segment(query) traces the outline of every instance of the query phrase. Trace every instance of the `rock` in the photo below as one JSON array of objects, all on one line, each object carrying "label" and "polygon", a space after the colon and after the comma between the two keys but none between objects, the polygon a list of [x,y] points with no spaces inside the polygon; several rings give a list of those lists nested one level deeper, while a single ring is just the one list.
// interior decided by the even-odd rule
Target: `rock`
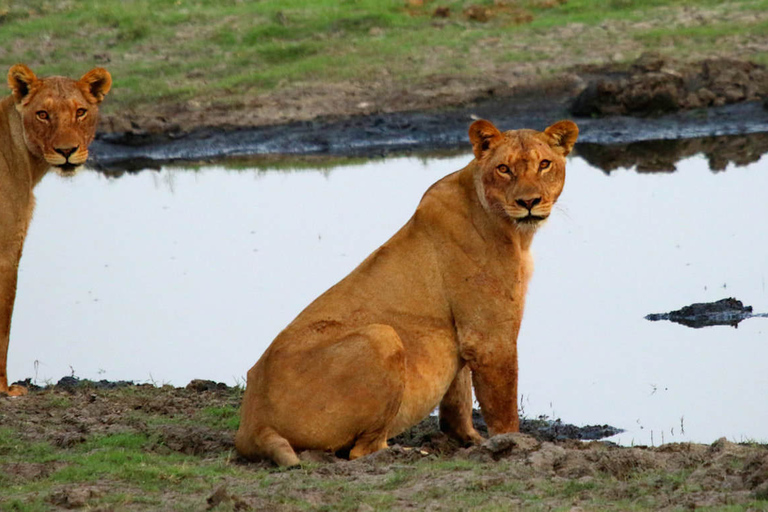
[{"label": "rock", "polygon": [[508,454],[513,451],[527,452],[534,451],[540,448],[541,444],[536,439],[529,435],[518,433],[508,433],[494,436],[485,441],[481,446],[495,456],[502,456]]},{"label": "rock", "polygon": [[211,380],[193,379],[186,387],[186,389],[199,392],[220,390],[224,390],[228,389],[227,385],[223,383],[217,383]]},{"label": "rock", "polygon": [[436,7],[433,13],[433,17],[438,18],[446,18],[450,17],[450,7],[446,6],[439,6],[437,7]]},{"label": "rock", "polygon": [[554,471],[554,467],[563,460],[565,459],[567,453],[565,449],[552,443],[545,442],[538,451],[532,452],[528,457],[528,462],[534,469],[548,473]]},{"label": "rock", "polygon": [[89,487],[74,487],[57,491],[50,495],[48,500],[51,504],[68,509],[72,509],[85,507],[90,499],[100,496],[96,489]]},{"label": "rock", "polygon": [[471,5],[464,9],[464,15],[469,19],[475,21],[484,23],[490,20],[490,10],[483,6],[474,4],[476,5]]},{"label": "rock", "polygon": [[231,509],[237,511],[247,511],[252,510],[252,507],[247,503],[237,496],[227,493],[226,486],[222,485],[216,489],[212,495],[206,499],[207,505],[206,510],[212,510],[217,508],[221,504],[231,504]]},{"label": "rock", "polygon": [[709,59],[696,64],[678,64],[657,54],[643,54],[625,71],[616,70],[617,65],[598,70],[596,77],[572,103],[571,113],[578,116],[633,115],[653,115],[672,112],[681,108],[700,108],[704,106],[721,106],[726,104],[758,99],[768,93],[768,69],[754,63],[729,59]]},{"label": "rock", "polygon": [[668,313],[650,314],[645,317],[649,321],[668,320],[693,328],[698,328],[716,325],[730,325],[736,327],[740,321],[753,316],[764,316],[752,314],[752,306],[744,306],[742,302],[733,298],[726,298],[715,302],[707,303],[696,303]]}]

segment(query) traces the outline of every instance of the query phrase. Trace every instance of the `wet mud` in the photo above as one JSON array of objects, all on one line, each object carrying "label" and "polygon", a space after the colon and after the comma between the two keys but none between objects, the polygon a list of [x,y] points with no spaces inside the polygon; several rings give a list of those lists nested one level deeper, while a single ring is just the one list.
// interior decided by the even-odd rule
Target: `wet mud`
[{"label": "wet mud", "polygon": [[768,317],[768,314],[754,314],[752,306],[744,306],[741,301],[733,298],[725,298],[715,302],[707,303],[696,303],[668,313],[650,314],[644,318],[651,321],[667,320],[693,328],[698,328],[721,325],[736,327],[743,320],[754,317]]},{"label": "wet mud", "polygon": [[[563,100],[555,104],[538,100],[515,101],[508,99],[488,101],[450,110],[387,114],[353,118],[341,121],[315,121],[228,131],[216,129],[203,129],[175,139],[155,136],[137,139],[123,134],[103,135],[92,144],[92,164],[99,170],[138,170],[181,161],[204,162],[231,157],[281,155],[289,157],[312,155],[374,157],[413,152],[469,148],[467,128],[476,118],[488,118],[504,129],[532,128],[542,130],[556,120],[571,117]],[[745,102],[721,107],[674,113],[648,119],[625,116],[606,118],[574,118],[580,128],[579,144],[626,144],[648,141],[768,132],[768,113],[759,102]]]},{"label": "wet mud", "polygon": [[[543,441],[582,440],[598,440],[623,432],[622,429],[607,425],[598,425],[578,426],[565,423],[558,419],[554,420],[542,417],[534,419],[521,419],[521,432]],[[130,381],[116,381],[80,379],[73,376],[67,376],[60,379],[57,383],[43,387],[34,384],[28,379],[14,383],[25,386],[31,393],[63,392],[73,395],[98,391],[127,390],[147,390],[153,386],[134,383]],[[450,448],[454,451],[460,447],[459,443],[440,431],[437,416],[429,416],[407,431],[392,439],[390,443],[409,447],[420,448],[426,446],[440,446],[442,451]],[[169,386],[160,388],[181,397],[180,403],[184,402],[183,397],[196,394],[212,393],[216,395],[239,394],[238,389],[210,380],[194,379],[184,388],[174,388]],[[488,437],[488,428],[479,410],[473,410],[473,422],[475,427],[484,437]],[[173,444],[181,444],[194,451],[197,444],[193,442],[191,447],[187,447],[182,441],[177,440]],[[188,436],[197,437],[206,435],[201,432],[187,432]],[[174,436],[178,434],[170,431],[169,435]]]}]

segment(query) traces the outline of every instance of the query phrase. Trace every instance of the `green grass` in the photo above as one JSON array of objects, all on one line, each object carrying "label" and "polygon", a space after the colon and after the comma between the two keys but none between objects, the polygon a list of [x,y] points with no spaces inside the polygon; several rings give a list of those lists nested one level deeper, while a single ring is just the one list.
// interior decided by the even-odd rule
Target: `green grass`
[{"label": "green grass", "polygon": [[229,429],[230,430],[238,430],[240,418],[239,413],[239,406],[234,406],[213,407],[203,408],[200,415],[202,421],[206,424],[212,427]]},{"label": "green grass", "polygon": [[[563,28],[577,22],[593,28],[608,20],[641,21],[666,18],[683,8],[715,9],[725,12],[762,12],[768,5],[765,0],[744,0],[721,2],[714,0],[573,0],[552,6],[541,0],[518,0],[513,7],[496,7],[493,0],[435,0],[409,8],[404,0],[263,0],[256,2],[197,0],[80,0],[72,3],[55,0],[0,0],[0,50],[5,66],[24,61],[41,74],[63,74],[78,76],[94,65],[106,66],[114,75],[114,89],[106,110],[131,109],[150,111],[160,105],[181,104],[189,100],[235,105],[274,90],[311,83],[350,82],[375,85],[385,80],[406,87],[424,87],[434,76],[453,75],[469,80],[489,69],[507,70],[513,66],[544,62],[556,71],[574,61],[611,56],[611,42],[581,34],[576,45],[572,39],[557,39]],[[736,23],[714,21],[706,25],[677,28],[672,24],[657,23],[650,28],[628,29],[612,37],[629,41],[632,54],[654,48],[668,51],[678,45],[683,56],[696,48],[716,47],[718,38],[758,36],[768,29],[764,21],[755,20]],[[487,23],[470,20],[461,12],[472,3],[486,5],[493,13]],[[437,5],[451,7],[451,18],[437,21],[431,15]],[[529,23],[519,23],[521,9],[533,17]]]}]

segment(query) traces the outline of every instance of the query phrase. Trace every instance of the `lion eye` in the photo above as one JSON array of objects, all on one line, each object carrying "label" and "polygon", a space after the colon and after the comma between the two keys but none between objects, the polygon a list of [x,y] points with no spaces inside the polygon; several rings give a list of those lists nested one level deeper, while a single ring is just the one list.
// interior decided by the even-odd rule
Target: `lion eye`
[{"label": "lion eye", "polygon": [[510,172],[510,168],[506,165],[502,164],[496,168],[498,172],[506,174]]},{"label": "lion eye", "polygon": [[551,164],[551,161],[547,160],[542,160],[539,166],[540,170],[543,170],[549,168]]},{"label": "lion eye", "polygon": [[35,113],[38,119],[43,120],[47,120],[49,119],[49,115],[47,111],[42,110]]},{"label": "lion eye", "polygon": [[83,108],[78,108],[76,112],[76,116],[79,118],[81,118],[85,116],[87,112],[87,110]]}]

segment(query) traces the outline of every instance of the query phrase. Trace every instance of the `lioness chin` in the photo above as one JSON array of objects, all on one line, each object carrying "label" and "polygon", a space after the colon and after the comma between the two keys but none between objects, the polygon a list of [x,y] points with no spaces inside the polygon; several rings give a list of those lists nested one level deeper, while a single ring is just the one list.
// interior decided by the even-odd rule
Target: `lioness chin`
[{"label": "lioness chin", "polygon": [[103,68],[95,68],[77,80],[61,77],[38,78],[27,66],[19,64],[9,68],[8,83],[12,94],[0,100],[0,394],[20,395],[25,393],[25,387],[8,385],[7,372],[7,358],[11,321],[16,292],[18,268],[24,242],[34,207],[33,189],[51,167],[55,167],[61,174],[70,174],[87,160],[89,144],[93,141],[98,117],[98,106],[111,87],[111,75]]},{"label": "lioness chin", "polygon": [[527,286],[533,267],[529,249],[536,229],[548,217],[564,186],[566,158],[578,137],[578,127],[571,121],[560,121],[542,132],[527,130],[501,132],[485,119],[473,123],[468,132],[475,157],[466,167],[438,181],[425,194],[411,220],[345,278],[314,301],[281,332],[249,372],[235,441],[238,452],[247,458],[268,457],[280,465],[298,465],[297,449],[348,450],[351,460],[386,447],[387,440],[418,422],[439,405],[440,428],[464,442],[473,442],[482,439],[472,424],[472,385],[491,434],[518,431],[517,388],[517,344]]}]

